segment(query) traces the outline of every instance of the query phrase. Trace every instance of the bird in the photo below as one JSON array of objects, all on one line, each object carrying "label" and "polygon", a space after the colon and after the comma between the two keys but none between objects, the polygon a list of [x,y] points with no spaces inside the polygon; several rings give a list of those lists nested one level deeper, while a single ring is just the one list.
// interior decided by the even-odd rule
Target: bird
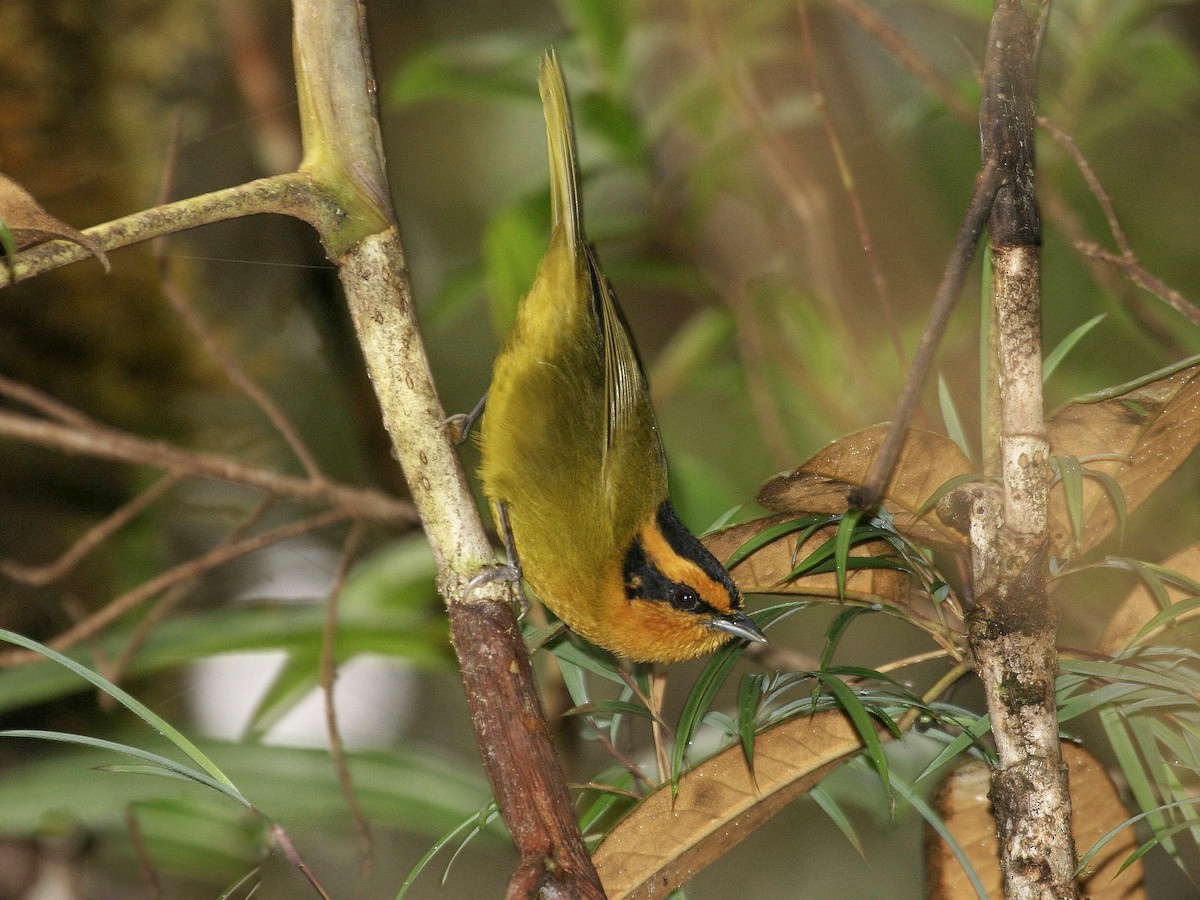
[{"label": "bird", "polygon": [[515,322],[495,361],[480,433],[480,478],[511,563],[483,576],[523,579],[545,606],[579,636],[633,662],[666,663],[693,659],[736,639],[765,643],[763,632],[743,610],[743,598],[725,568],[684,525],[669,500],[666,458],[651,402],[647,379],[617,300],[584,233],[573,127],[565,84],[557,56],[552,49],[542,59],[538,82],[546,122],[551,191],[551,239],[532,286],[519,305]]}]

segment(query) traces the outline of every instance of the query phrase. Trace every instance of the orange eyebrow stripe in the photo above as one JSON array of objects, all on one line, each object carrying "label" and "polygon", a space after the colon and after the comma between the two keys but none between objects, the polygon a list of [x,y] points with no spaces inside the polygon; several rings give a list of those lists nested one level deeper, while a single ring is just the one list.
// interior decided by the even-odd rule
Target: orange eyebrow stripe
[{"label": "orange eyebrow stripe", "polygon": [[705,601],[718,610],[724,612],[730,609],[729,594],[724,586],[710,577],[695,563],[672,548],[655,521],[651,521],[639,528],[638,537],[647,558],[661,574],[673,581],[690,586],[698,592]]}]

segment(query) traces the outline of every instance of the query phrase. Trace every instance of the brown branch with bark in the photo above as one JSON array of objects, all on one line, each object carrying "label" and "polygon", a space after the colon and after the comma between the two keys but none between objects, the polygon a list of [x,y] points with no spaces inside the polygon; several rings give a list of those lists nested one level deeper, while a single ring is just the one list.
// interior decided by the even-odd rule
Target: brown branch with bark
[{"label": "brown branch with bark", "polygon": [[1057,611],[1047,591],[1049,455],[1042,402],[1040,264],[1041,226],[1034,185],[1034,153],[1037,55],[1045,6],[1025,5],[1019,0],[999,0],[988,36],[981,121],[984,157],[998,162],[1005,174],[989,219],[992,254],[992,320],[990,356],[1000,415],[998,439],[1003,491],[974,490],[971,523],[973,607],[968,614],[968,637],[987,700],[998,757],[990,794],[995,812],[1006,898],[1061,898],[1078,896],[1066,768],[1061,757],[1055,696]]}]

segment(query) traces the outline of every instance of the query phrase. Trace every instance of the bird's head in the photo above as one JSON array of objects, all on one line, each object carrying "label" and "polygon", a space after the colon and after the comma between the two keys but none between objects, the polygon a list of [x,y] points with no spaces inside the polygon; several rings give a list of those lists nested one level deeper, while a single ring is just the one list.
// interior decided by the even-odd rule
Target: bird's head
[{"label": "bird's head", "polygon": [[765,643],[763,633],[742,610],[742,597],[726,570],[681,522],[669,501],[664,501],[652,516],[639,527],[625,553],[620,574],[625,603],[619,607],[618,621],[613,623],[610,649],[633,660],[652,662],[674,662],[690,659],[714,650],[735,638]]}]

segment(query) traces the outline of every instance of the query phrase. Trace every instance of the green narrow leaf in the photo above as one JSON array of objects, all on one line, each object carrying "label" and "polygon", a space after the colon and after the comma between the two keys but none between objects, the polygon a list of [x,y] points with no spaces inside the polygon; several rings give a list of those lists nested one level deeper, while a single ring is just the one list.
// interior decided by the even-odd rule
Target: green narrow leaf
[{"label": "green narrow leaf", "polygon": [[[1141,809],[1145,811],[1148,823],[1155,834],[1162,834],[1168,825],[1161,811],[1156,810],[1158,798],[1126,729],[1124,719],[1114,707],[1106,707],[1099,710],[1100,720],[1131,792]],[[1177,852],[1173,841],[1168,836],[1164,841],[1164,847],[1173,855]]]},{"label": "green narrow leaf", "polygon": [[1078,542],[1082,538],[1083,522],[1082,468],[1077,458],[1069,456],[1057,456],[1052,458],[1052,464],[1057,470],[1063,485],[1065,502],[1075,541]]},{"label": "green narrow leaf", "polygon": [[863,514],[863,510],[854,509],[848,511],[843,515],[834,538],[834,556],[836,563],[836,569],[838,596],[841,601],[845,601],[845,587],[847,564],[855,530],[859,520]]},{"label": "green narrow leaf", "polygon": [[862,843],[855,829],[843,810],[825,788],[823,784],[818,784],[808,790],[808,796],[830,819],[860,856],[865,858],[865,851]]},{"label": "green narrow leaf", "polygon": [[1113,505],[1117,518],[1118,547],[1123,543],[1125,526],[1128,514],[1124,491],[1115,478],[1105,472],[1085,468],[1084,475],[1097,481],[1103,486]]},{"label": "green narrow leaf", "polygon": [[915,513],[918,517],[922,516],[947,494],[963,485],[974,482],[995,481],[980,473],[968,473],[952,477],[940,485],[920,506]]},{"label": "green narrow leaf", "polygon": [[235,786],[213,762],[180,732],[163,719],[123,690],[81,664],[37,642],[11,631],[0,629],[0,640],[34,651],[74,672],[110,696],[161,734],[216,781],[223,785],[226,793],[247,807],[252,806]]},{"label": "green narrow leaf", "polygon": [[881,742],[874,726],[874,720],[854,691],[835,675],[825,672],[816,672],[816,677],[825,684],[840,706],[846,713],[862,739],[887,795],[890,804],[894,810],[894,798],[892,794],[888,762]]},{"label": "green narrow leaf", "polygon": [[1144,638],[1162,627],[1166,626],[1178,618],[1200,607],[1200,596],[1182,599],[1170,605],[1147,621],[1131,640],[1130,645],[1137,644]]},{"label": "green narrow leaf", "polygon": [[990,716],[985,714],[979,717],[964,727],[963,732],[947,744],[934,760],[930,762],[917,778],[916,782],[922,781],[946,763],[964,752],[990,730]]},{"label": "green narrow leaf", "polygon": [[872,611],[877,611],[878,607],[853,607],[844,610],[833,620],[826,632],[825,639],[825,647],[819,663],[819,669],[827,670],[842,636],[852,621],[860,615]]},{"label": "green narrow leaf", "polygon": [[532,284],[547,246],[549,227],[545,198],[540,193],[536,198],[500,209],[487,222],[484,229],[482,253],[484,278],[494,329],[498,336],[507,335],[511,329],[519,302]]},{"label": "green narrow leaf", "polygon": [[[217,900],[229,900],[236,891],[251,880],[259,876],[261,872],[261,866],[255,866],[227,888],[218,896]],[[258,888],[262,881],[257,881],[246,896],[246,900],[248,900]]]},{"label": "green narrow leaf", "polygon": [[753,755],[757,714],[763,698],[763,690],[764,676],[751,673],[743,676],[739,686],[737,705],[738,712],[737,729],[748,767],[751,773],[755,772]]},{"label": "green narrow leaf", "polygon": [[685,701],[676,730],[676,738],[672,751],[671,779],[673,795],[677,791],[679,778],[682,773],[687,751],[718,690],[745,649],[745,642],[734,642],[723,647],[712,656],[696,680]]},{"label": "green narrow leaf", "polygon": [[957,444],[964,456],[970,459],[971,454],[965,433],[959,416],[948,387],[943,376],[939,372],[938,381],[938,394],[944,426],[948,437]]},{"label": "green narrow leaf", "polygon": [[907,782],[894,775],[892,781],[897,793],[917,811],[922,817],[939,835],[943,839],[959,861],[972,884],[980,900],[987,900],[988,894],[973,867],[969,858],[935,810],[927,804]]},{"label": "green narrow leaf", "polygon": [[815,525],[819,527],[831,523],[837,517],[830,515],[812,515],[780,522],[763,530],[736,549],[726,561],[725,565],[726,569],[732,569],[758,550],[782,537],[795,532],[807,529]]},{"label": "green narrow leaf", "polygon": [[1073,329],[1044,359],[1042,369],[1042,378],[1044,384],[1062,361],[1082,338],[1105,318],[1107,314],[1101,313]]},{"label": "green narrow leaf", "polygon": [[533,103],[537,100],[533,75],[543,48],[522,37],[488,32],[478,37],[451,43],[437,44],[411,54],[389,77],[383,87],[384,103],[391,108],[400,108],[417,103],[450,99],[481,101],[509,99]]},{"label": "green narrow leaf", "polygon": [[618,685],[625,685],[624,681],[616,671],[613,659],[607,652],[593,646],[575,643],[569,636],[565,636],[549,648],[557,660],[567,662],[601,677]]},{"label": "green narrow leaf", "polygon": [[[1127,827],[1138,822],[1156,815],[1161,817],[1163,812],[1187,806],[1194,806],[1200,803],[1200,798],[1192,797],[1182,800],[1159,805],[1127,819],[1106,832],[1080,859],[1075,872],[1076,877],[1085,871],[1092,858],[1114,837]],[[1163,834],[1169,831],[1173,833],[1174,829],[1165,829]],[[1163,842],[1165,847],[1166,841],[1164,837]]]},{"label": "green narrow leaf", "polygon": [[1173,585],[1193,595],[1200,594],[1200,582],[1187,576],[1180,572],[1155,563],[1142,563],[1145,567],[1152,571],[1163,581]]},{"label": "green narrow leaf", "polygon": [[246,728],[245,740],[258,741],[299,703],[306,698],[319,683],[319,660],[306,654],[290,654],[259,701]]},{"label": "green narrow leaf", "polygon": [[0,246],[3,250],[7,266],[11,266],[13,257],[17,254],[16,242],[10,230],[2,219],[0,219]]},{"label": "green narrow leaf", "polygon": [[563,716],[607,714],[615,715],[622,714],[635,715],[653,721],[654,717],[652,712],[640,703],[620,700],[598,700],[563,711]]},{"label": "green narrow leaf", "polygon": [[442,849],[459,835],[478,827],[482,812],[488,814],[486,821],[490,822],[494,815],[498,815],[498,809],[493,799],[482,809],[480,814],[473,815],[448,832],[436,841],[417,861],[405,877],[397,894],[395,900],[403,900],[411,886],[427,865]]},{"label": "green narrow leaf", "polygon": [[615,87],[623,86],[626,82],[629,57],[627,42],[632,23],[631,10],[628,0],[564,0],[560,5],[578,37]]},{"label": "green narrow leaf", "polygon": [[[148,761],[152,766],[140,767],[149,770],[154,770],[152,774],[167,775],[200,784],[214,789],[230,797],[245,806],[251,806],[240,795],[230,791],[229,787],[202,772],[197,771],[168,758],[133,746],[93,737],[69,733],[31,729],[12,729],[0,731],[0,737],[37,739],[102,749]],[[151,774],[148,770],[140,774]]]}]

